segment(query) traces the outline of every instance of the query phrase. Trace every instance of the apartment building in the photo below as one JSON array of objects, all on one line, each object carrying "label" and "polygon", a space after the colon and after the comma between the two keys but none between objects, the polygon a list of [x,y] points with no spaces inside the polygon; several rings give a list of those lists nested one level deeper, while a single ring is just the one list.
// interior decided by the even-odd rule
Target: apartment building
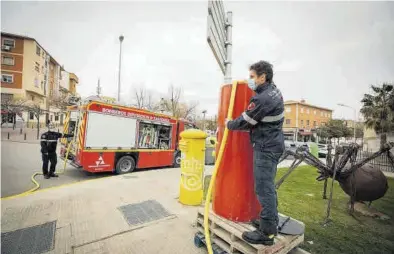
[{"label": "apartment building", "polygon": [[326,108],[314,105],[308,104],[305,100],[297,101],[292,101],[285,101],[284,105],[285,107],[285,121],[283,127],[284,134],[286,139],[289,140],[310,141],[311,137],[315,135],[315,131],[318,127],[323,125],[327,123],[332,118],[332,114],[333,110]]},{"label": "apartment building", "polygon": [[[40,106],[45,112],[44,116],[40,118],[40,123],[43,127],[46,121],[53,115],[57,116],[58,121],[60,124],[59,112],[52,110],[49,104],[49,99],[60,95],[61,91],[76,95],[76,86],[78,83],[78,78],[75,74],[66,72],[64,69],[34,38],[1,32],[1,98],[2,100],[11,100],[19,98],[34,102]],[[37,124],[37,120],[32,113],[25,112],[20,117],[28,126]],[[63,73],[66,78],[61,78]]]}]

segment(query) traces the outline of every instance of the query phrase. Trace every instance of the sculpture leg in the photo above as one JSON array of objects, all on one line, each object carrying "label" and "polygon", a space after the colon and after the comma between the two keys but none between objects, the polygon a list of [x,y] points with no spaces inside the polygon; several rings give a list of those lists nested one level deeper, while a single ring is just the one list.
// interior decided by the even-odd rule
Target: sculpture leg
[{"label": "sculpture leg", "polygon": [[275,183],[275,187],[277,190],[284,181],[298,166],[303,160],[302,159],[297,162],[297,158],[292,164],[289,169],[285,174],[286,175],[283,175],[281,179],[277,181],[276,185]]},{"label": "sculpture leg", "polygon": [[327,199],[326,193],[328,180],[327,177],[324,181],[323,197],[323,199]]},{"label": "sculpture leg", "polygon": [[330,196],[328,202],[326,216],[324,223],[325,226],[329,221],[330,212],[332,200],[333,194],[334,183],[336,176],[337,168],[338,167],[334,166],[334,171],[331,185]]}]

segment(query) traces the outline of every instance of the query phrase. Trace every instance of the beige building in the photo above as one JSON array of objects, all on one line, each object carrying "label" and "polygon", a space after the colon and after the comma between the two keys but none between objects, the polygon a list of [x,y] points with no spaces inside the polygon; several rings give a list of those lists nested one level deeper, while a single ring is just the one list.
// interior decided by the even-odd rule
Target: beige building
[{"label": "beige building", "polygon": [[285,121],[283,127],[284,133],[287,140],[296,140],[309,141],[314,134],[315,136],[315,131],[318,127],[323,125],[327,123],[332,118],[332,114],[333,110],[326,108],[314,105],[308,104],[305,100],[297,101],[289,100],[291,101],[285,101],[284,105],[285,107]]},{"label": "beige building", "polygon": [[[364,127],[364,132],[363,149],[374,152],[378,151],[380,148],[380,134],[377,134],[374,130],[374,129]],[[386,133],[388,143],[389,142],[394,142],[394,131],[388,133]],[[390,150],[394,153],[394,149]]]},{"label": "beige building", "polygon": [[[67,80],[63,80],[63,86],[60,90],[61,76],[62,72],[66,72],[62,66],[33,38],[1,32],[1,51],[2,65],[1,73],[2,77],[1,84],[1,100],[12,100],[20,98],[39,105],[41,109],[45,111],[44,115],[40,117],[40,125],[45,125],[46,120],[52,118],[53,120],[58,119],[57,123],[60,123],[59,113],[49,105],[50,99],[55,96],[59,96],[61,91],[76,95],[76,86],[78,83],[78,77],[72,73],[66,75]],[[32,113],[24,112],[21,117],[27,126],[36,124],[37,120]]]}]

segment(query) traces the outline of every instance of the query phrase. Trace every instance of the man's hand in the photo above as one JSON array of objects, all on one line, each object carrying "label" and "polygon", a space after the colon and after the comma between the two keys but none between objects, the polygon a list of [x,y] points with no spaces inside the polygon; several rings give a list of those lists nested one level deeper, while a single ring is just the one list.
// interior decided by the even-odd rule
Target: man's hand
[{"label": "man's hand", "polygon": [[227,129],[227,125],[230,120],[231,122],[231,120],[226,118],[225,121],[225,126]]}]

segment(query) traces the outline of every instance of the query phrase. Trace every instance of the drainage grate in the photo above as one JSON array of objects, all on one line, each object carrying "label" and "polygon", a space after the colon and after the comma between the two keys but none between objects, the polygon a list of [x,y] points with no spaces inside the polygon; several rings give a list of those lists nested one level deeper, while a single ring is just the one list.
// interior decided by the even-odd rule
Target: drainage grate
[{"label": "drainage grate", "polygon": [[3,233],[1,235],[1,253],[7,254],[11,254],[15,253],[20,254],[37,254],[49,251],[53,249],[54,245],[54,236],[56,225],[56,221],[55,221],[27,228],[19,229],[14,231]]},{"label": "drainage grate", "polygon": [[153,221],[167,217],[171,215],[161,204],[154,200],[148,200],[143,202],[135,204],[131,204],[119,207],[119,209],[123,214],[129,225],[138,225]]}]

